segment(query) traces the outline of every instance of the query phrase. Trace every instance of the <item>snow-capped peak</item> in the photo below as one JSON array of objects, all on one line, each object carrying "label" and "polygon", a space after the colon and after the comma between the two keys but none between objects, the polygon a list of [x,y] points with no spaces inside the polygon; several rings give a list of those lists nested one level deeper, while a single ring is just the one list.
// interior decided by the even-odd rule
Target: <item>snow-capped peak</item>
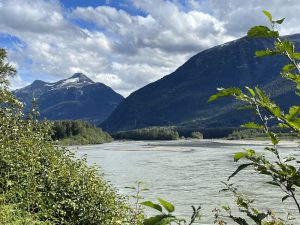
[{"label": "snow-capped peak", "polygon": [[79,78],[71,78],[64,80],[62,83],[62,85],[67,85],[72,83],[76,83],[79,82]]},{"label": "snow-capped peak", "polygon": [[55,83],[55,88],[62,88],[77,87],[81,87],[87,85],[95,83],[85,75],[81,73],[75,73],[74,75],[67,79],[62,80]]}]

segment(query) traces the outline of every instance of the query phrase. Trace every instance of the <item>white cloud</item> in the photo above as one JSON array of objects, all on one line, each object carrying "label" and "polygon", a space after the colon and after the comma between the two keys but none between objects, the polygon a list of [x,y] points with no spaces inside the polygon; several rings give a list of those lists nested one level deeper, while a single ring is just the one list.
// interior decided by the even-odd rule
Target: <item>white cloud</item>
[{"label": "white cloud", "polygon": [[[247,29],[253,25],[265,23],[266,20],[261,12],[264,9],[270,10],[278,18],[287,17],[285,28],[282,30],[285,34],[298,32],[300,28],[299,15],[300,5],[297,0],[287,0],[286,4],[279,0],[248,0],[228,0],[224,1],[216,0],[188,0],[184,1],[174,0],[131,0],[131,6],[144,13],[141,15],[132,15],[128,12],[108,6],[90,7],[79,7],[65,10],[58,0],[0,0],[0,33],[8,34],[17,38],[21,41],[10,46],[9,53],[10,58],[18,68],[20,77],[12,81],[15,86],[19,86],[35,79],[44,78],[48,81],[54,81],[70,76],[76,72],[84,72],[96,81],[102,82],[124,95],[128,94],[133,91],[172,72],[194,54],[205,49],[245,35]],[[82,25],[87,22],[88,26]]]},{"label": "white cloud", "polygon": [[29,85],[30,83],[25,81],[18,75],[15,76],[9,79],[10,85],[11,83],[10,88],[13,90],[18,89],[24,87],[24,85]]},{"label": "white cloud", "polygon": [[94,23],[99,29],[108,31],[105,33],[110,38],[114,55],[113,60],[110,66],[112,72],[120,77],[123,82],[124,87],[116,88],[126,95],[127,93],[158,79],[172,72],[183,63],[191,56],[199,51],[234,38],[229,35],[225,35],[225,30],[222,23],[208,14],[200,12],[194,10],[186,12],[180,11],[178,6],[174,3],[160,0],[150,1],[139,0],[134,2],[134,6],[145,12],[146,16],[131,16],[125,11],[106,6],[100,6],[95,8],[89,7],[85,8],[81,7],[76,8],[72,13],[72,17],[78,19]]},{"label": "white cloud", "polygon": [[35,32],[42,33],[44,32],[47,33],[51,30],[51,32],[55,32],[64,31],[68,30],[68,26],[61,13],[61,9],[60,5],[58,1],[42,1],[34,0],[30,1],[26,0],[25,1],[13,0],[7,1],[1,0],[0,11],[1,11],[0,16],[1,25],[12,30],[16,30],[28,33],[30,32],[37,33]]},{"label": "white cloud", "polygon": [[283,26],[279,27],[280,32],[285,35],[288,34],[299,33],[300,27],[299,21],[300,17],[298,11],[299,13],[300,7],[299,0],[259,0],[261,1],[253,0],[228,0],[224,1],[214,0],[204,0],[201,4],[197,5],[203,10],[208,11],[217,19],[224,22],[225,26],[224,27],[228,33],[232,34],[236,36],[244,36],[247,31],[251,26],[258,25],[262,24],[269,25],[265,16],[263,15],[262,10],[266,10],[271,12],[276,19],[287,18]]}]

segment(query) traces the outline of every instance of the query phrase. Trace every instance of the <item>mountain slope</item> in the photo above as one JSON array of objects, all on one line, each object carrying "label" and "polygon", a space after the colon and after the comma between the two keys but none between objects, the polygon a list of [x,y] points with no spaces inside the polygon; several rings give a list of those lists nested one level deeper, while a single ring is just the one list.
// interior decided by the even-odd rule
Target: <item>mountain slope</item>
[{"label": "mountain slope", "polygon": [[94,82],[82,73],[75,73],[72,77],[53,83],[48,83],[38,80],[35,81],[30,85],[18,90],[14,91],[15,96],[24,101],[27,107],[30,107],[32,99],[35,98],[37,102],[39,110],[41,114],[41,118],[46,118],[52,120],[65,120],[69,119],[76,120],[84,120],[99,124],[101,122],[108,117],[111,113],[123,99],[123,97],[115,92],[109,87],[101,83]]},{"label": "mountain slope", "polygon": [[[173,125],[178,125],[204,127],[216,127],[237,126],[250,117],[243,116],[240,112],[236,110],[237,104],[234,100],[225,99],[210,103],[206,102],[210,96],[215,93],[217,87],[223,87],[225,88],[235,86],[243,88],[245,85],[252,87],[256,85],[272,92],[271,94],[275,96],[274,100],[287,104],[287,98],[290,104],[296,103],[297,99],[291,96],[293,95],[291,83],[280,78],[279,74],[281,67],[286,61],[283,57],[279,57],[259,58],[254,56],[254,51],[272,47],[273,40],[269,39],[249,39],[246,37],[221,45],[212,48],[201,52],[191,58],[174,72],[167,76],[136,91],[123,101],[106,121],[100,126],[109,131],[127,130],[137,128],[150,126]],[[294,41],[297,46],[300,46],[300,34],[285,37]]]}]

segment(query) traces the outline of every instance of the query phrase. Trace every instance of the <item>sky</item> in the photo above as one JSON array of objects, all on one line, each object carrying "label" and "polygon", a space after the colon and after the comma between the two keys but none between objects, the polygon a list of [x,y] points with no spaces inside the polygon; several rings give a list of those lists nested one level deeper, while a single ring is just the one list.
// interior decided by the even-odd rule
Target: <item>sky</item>
[{"label": "sky", "polygon": [[282,35],[300,33],[300,0],[294,0],[131,0],[0,0],[0,47],[6,49],[8,53],[8,61],[16,67],[18,71],[17,75],[11,80],[11,89],[20,88],[29,84],[38,79],[48,82],[53,82],[67,78],[78,72],[82,72],[95,81],[104,83],[125,97],[134,91],[174,71],[192,56],[206,49],[244,36],[249,28],[254,25],[267,25],[267,21],[261,10],[268,10],[278,19],[286,17],[285,23],[279,29]]}]

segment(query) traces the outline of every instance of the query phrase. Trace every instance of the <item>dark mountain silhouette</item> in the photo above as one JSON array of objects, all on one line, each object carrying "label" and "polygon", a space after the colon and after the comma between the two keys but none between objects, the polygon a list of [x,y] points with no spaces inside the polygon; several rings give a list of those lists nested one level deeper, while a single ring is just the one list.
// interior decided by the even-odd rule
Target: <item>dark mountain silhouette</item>
[{"label": "dark mountain silhouette", "polygon": [[94,82],[82,73],[75,73],[72,77],[53,83],[48,83],[38,80],[34,81],[31,85],[25,87],[14,91],[16,97],[24,101],[28,109],[31,107],[31,103],[34,97],[36,99],[41,116],[41,118],[46,118],[52,120],[64,120],[68,119],[77,120],[79,119],[89,121],[98,124],[107,118],[111,113],[123,99],[122,96],[114,91],[109,87],[101,83]]},{"label": "dark mountain silhouette", "polygon": [[[272,94],[274,100],[284,106],[298,103],[299,99],[295,97],[292,83],[283,79],[279,76],[282,65],[287,62],[285,58],[276,56],[274,57],[254,57],[255,50],[262,50],[266,48],[272,48],[274,40],[270,39],[250,39],[244,36],[243,38],[221,45],[206,50],[199,53],[191,58],[174,72],[155,82],[149,84],[133,93],[120,104],[107,120],[100,124],[102,128],[113,132],[151,126],[158,126],[175,125],[185,127],[229,127],[238,126],[242,123],[248,121],[251,114],[245,115],[245,113],[237,110],[238,103],[231,99],[224,99],[208,103],[207,101],[210,96],[217,92],[215,88],[222,87],[226,88],[234,86],[242,88],[245,86],[253,87],[258,86]],[[284,37],[293,41],[296,46],[300,46],[300,34],[296,34]]]}]

